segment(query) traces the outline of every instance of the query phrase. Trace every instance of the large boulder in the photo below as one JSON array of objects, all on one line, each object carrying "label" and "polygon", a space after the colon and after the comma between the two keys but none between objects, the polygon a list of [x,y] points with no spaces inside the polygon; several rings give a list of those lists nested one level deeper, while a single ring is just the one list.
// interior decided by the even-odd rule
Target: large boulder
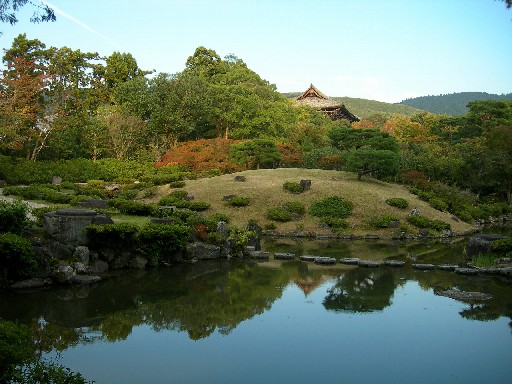
[{"label": "large boulder", "polygon": [[93,223],[104,222],[111,222],[107,215],[102,215],[95,211],[83,209],[61,209],[54,212],[50,212],[45,214],[43,223],[43,227],[50,236],[61,243],[73,245],[85,245],[87,241],[85,227]]},{"label": "large boulder", "polygon": [[221,247],[211,244],[204,243],[200,242],[194,242],[189,244],[188,244],[186,249],[187,253],[191,259],[200,260],[216,259],[220,259],[221,255]]},{"label": "large boulder", "polygon": [[471,258],[480,254],[491,254],[492,250],[491,246],[493,241],[498,240],[503,238],[507,238],[507,236],[496,234],[480,234],[471,237],[468,241],[466,248],[466,257]]}]

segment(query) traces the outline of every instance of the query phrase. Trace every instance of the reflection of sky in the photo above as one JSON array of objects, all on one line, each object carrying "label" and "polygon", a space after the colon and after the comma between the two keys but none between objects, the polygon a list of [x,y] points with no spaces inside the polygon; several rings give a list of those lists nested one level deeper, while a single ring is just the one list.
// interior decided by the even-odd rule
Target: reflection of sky
[{"label": "reflection of sky", "polygon": [[65,351],[61,363],[100,383],[323,383],[435,383],[459,382],[464,383],[506,383],[512,373],[512,338],[505,318],[487,322],[465,320],[458,314],[466,305],[445,297],[435,296],[433,292],[421,289],[416,282],[408,282],[395,290],[391,306],[379,312],[361,314],[326,311],[322,302],[334,281],[327,281],[307,296],[294,284],[288,285],[281,298],[272,304],[272,309],[238,325],[229,335],[223,336],[216,332],[209,337],[198,341],[189,340],[186,332],[154,332],[147,326],[137,326],[125,341],[113,343],[102,342]]}]

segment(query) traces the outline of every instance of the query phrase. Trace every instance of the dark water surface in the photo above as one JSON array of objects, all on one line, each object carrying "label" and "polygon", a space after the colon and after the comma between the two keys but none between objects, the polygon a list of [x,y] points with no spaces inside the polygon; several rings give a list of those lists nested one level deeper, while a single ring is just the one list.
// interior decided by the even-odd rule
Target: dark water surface
[{"label": "dark water surface", "polygon": [[[0,318],[21,320],[41,329],[39,344],[45,355],[99,383],[485,383],[510,383],[512,379],[512,280],[490,276],[464,277],[451,272],[434,271],[422,272],[406,268],[359,269],[345,266],[323,267],[298,261],[280,262],[272,260],[264,263],[216,261],[156,270],[125,272],[90,287],[68,287],[20,294],[0,292]],[[465,243],[394,244],[382,242],[296,242],[289,239],[265,242],[265,249],[328,256],[373,259],[397,258],[410,262],[457,262]],[[435,294],[446,288],[483,292],[494,296],[490,301],[466,303]]]}]

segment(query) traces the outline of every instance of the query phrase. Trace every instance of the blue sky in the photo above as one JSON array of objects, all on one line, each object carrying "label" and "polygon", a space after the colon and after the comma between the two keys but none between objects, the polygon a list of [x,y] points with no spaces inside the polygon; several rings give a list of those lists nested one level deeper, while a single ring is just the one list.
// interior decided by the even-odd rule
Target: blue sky
[{"label": "blue sky", "polygon": [[388,102],[397,102],[410,97],[468,91],[479,91],[499,94],[512,92],[512,10],[507,10],[503,2],[491,0],[173,0],[52,0],[48,4],[55,6],[57,17],[56,23],[32,24],[28,21],[31,14],[28,8],[18,15],[20,22],[14,26],[1,24],[0,48],[9,48],[15,36],[25,32],[29,38],[37,38],[48,46],[63,47],[95,52],[107,56],[116,51],[132,53],[142,69],[171,73],[181,72],[187,59],[199,45],[215,50],[221,57],[232,53],[244,60],[248,66],[283,92],[305,90],[311,82],[327,95],[356,97]]}]

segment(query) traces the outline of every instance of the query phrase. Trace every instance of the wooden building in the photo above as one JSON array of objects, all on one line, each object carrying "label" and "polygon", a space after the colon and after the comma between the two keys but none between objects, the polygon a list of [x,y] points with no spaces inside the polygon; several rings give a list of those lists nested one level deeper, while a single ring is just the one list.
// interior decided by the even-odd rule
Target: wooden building
[{"label": "wooden building", "polygon": [[347,109],[341,101],[334,100],[326,96],[311,84],[307,90],[295,100],[296,105],[306,105],[314,108],[326,114],[333,120],[347,119],[351,122],[355,122],[360,120]]}]

